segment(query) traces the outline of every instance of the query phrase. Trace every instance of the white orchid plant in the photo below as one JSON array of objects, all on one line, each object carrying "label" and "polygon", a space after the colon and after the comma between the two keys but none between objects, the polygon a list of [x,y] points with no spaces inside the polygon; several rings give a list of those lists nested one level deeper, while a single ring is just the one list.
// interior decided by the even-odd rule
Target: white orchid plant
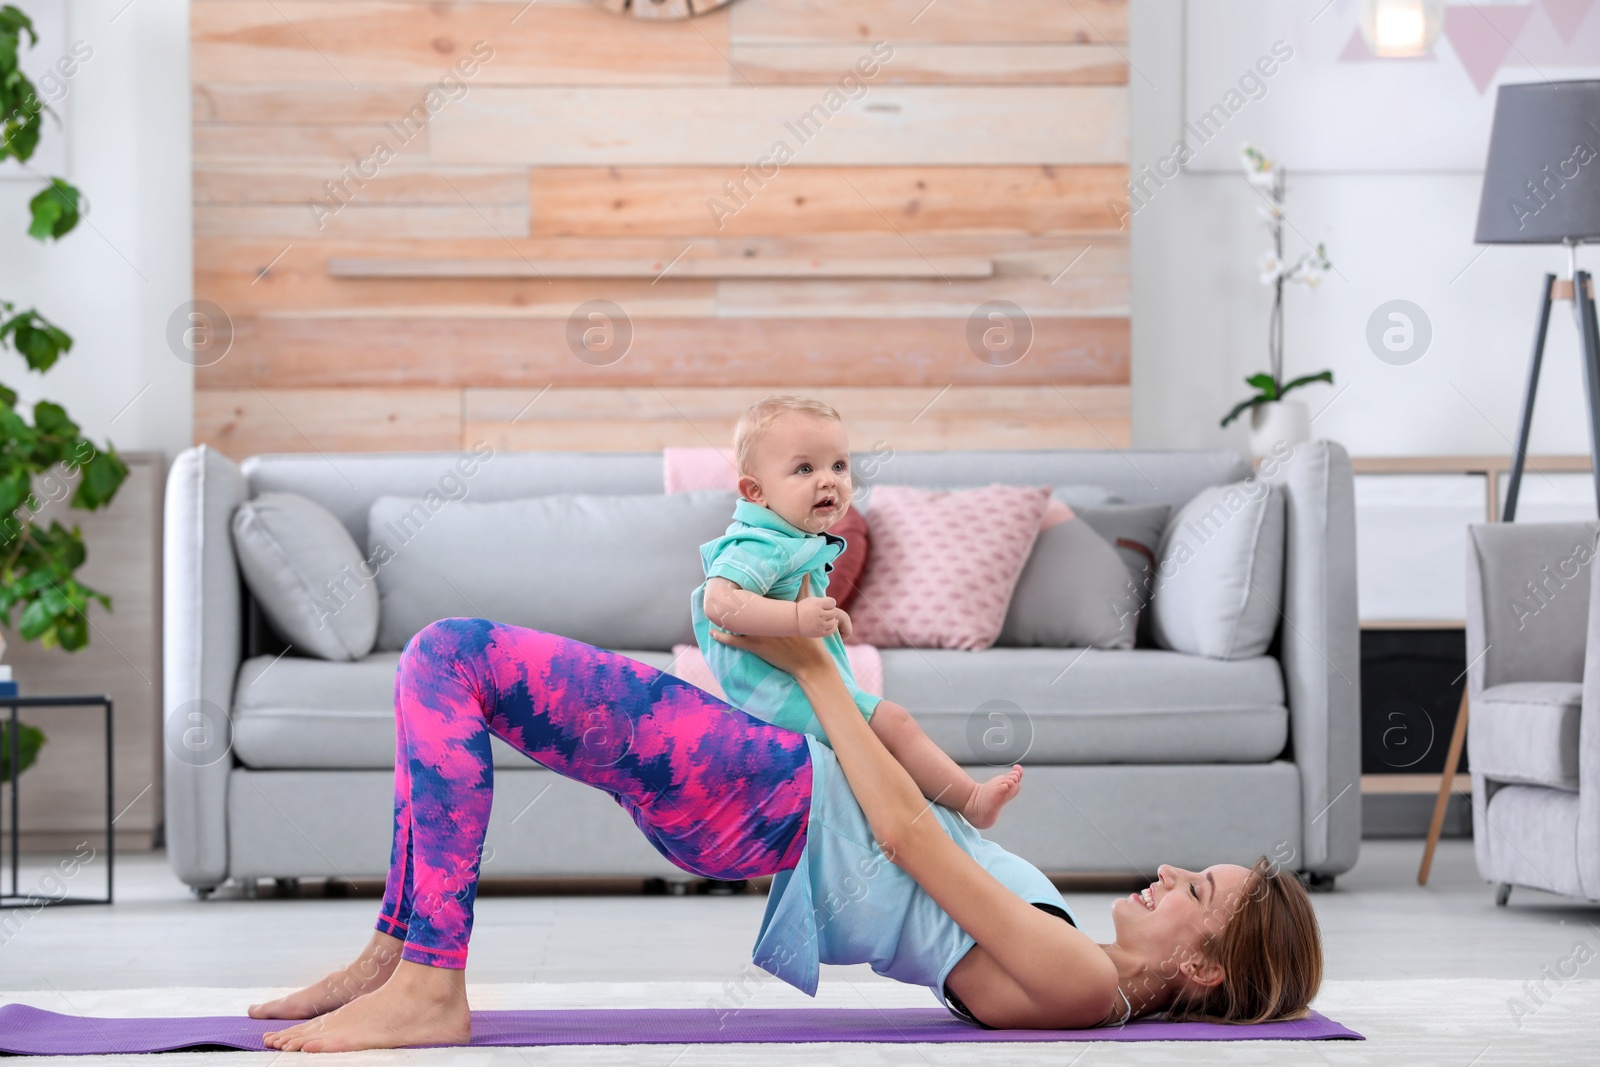
[{"label": "white orchid plant", "polygon": [[1272,248],[1261,256],[1259,275],[1262,284],[1273,289],[1274,299],[1269,325],[1269,371],[1249,376],[1244,380],[1258,392],[1235,406],[1220,422],[1225,427],[1246,411],[1258,405],[1279,401],[1291,390],[1318,381],[1333,382],[1332,370],[1328,370],[1287,381],[1283,379],[1283,310],[1284,288],[1287,283],[1298,283],[1314,290],[1331,265],[1322,242],[1290,264],[1284,260],[1283,245],[1285,170],[1251,145],[1241,146],[1241,162],[1247,179],[1266,201],[1258,210],[1272,236]]}]

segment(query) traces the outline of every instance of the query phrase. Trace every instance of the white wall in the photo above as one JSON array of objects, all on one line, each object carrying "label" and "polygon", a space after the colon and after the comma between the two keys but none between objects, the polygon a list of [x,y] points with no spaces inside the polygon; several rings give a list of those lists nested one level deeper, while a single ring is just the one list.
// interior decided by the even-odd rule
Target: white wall
[{"label": "white wall", "polygon": [[61,39],[41,43],[32,58],[46,66],[77,41],[93,50],[67,84],[66,98],[54,105],[64,125],[47,122],[46,137],[65,140],[65,177],[83,191],[91,207],[82,224],[59,243],[41,244],[26,236],[27,204],[40,185],[8,177],[0,180],[0,296],[38,309],[75,338],[74,349],[44,377],[32,372],[14,353],[0,357],[0,380],[18,391],[26,405],[42,397],[62,403],[91,437],[125,450],[159,449],[170,457],[192,440],[193,370],[172,353],[165,335],[170,314],[192,296],[192,252],[187,0],[10,0],[27,13],[45,22],[46,6],[66,6]]},{"label": "white wall", "polygon": [[[1286,297],[1285,373],[1290,377],[1331,368],[1336,384],[1311,386],[1299,394],[1317,417],[1312,430],[1360,455],[1509,453],[1516,428],[1542,273],[1566,274],[1566,252],[1555,247],[1474,246],[1480,177],[1479,173],[1291,173],[1286,211],[1306,240],[1290,232],[1285,251],[1292,257],[1321,239],[1337,269],[1315,293],[1296,286]],[[1271,293],[1256,280],[1256,262],[1268,239],[1255,211],[1259,200],[1240,175],[1183,173],[1160,190],[1132,219],[1132,438],[1136,447],[1246,446],[1241,424],[1219,429],[1220,416],[1249,393],[1244,376],[1266,369],[1266,325]],[[1182,79],[1184,21],[1174,0],[1131,0],[1132,170],[1167,156],[1185,120]],[[1536,453],[1588,453],[1577,339],[1568,304],[1558,304],[1552,320],[1532,441]],[[1414,364],[1394,367],[1375,358],[1364,339],[1367,320],[1377,305],[1396,297],[1413,301],[1427,312],[1435,332],[1429,351]],[[1579,268],[1600,272],[1600,253],[1589,247],[1580,253]],[[1251,107],[1276,107],[1272,93]],[[1241,24],[1235,32],[1247,36],[1260,29]],[[1279,78],[1303,73],[1286,67]]]}]

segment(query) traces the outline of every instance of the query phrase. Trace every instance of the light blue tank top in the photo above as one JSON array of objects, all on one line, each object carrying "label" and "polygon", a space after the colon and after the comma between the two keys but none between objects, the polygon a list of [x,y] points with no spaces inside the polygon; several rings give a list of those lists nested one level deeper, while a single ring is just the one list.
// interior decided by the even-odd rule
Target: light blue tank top
[{"label": "light blue tank top", "polygon": [[[950,970],[976,943],[907,873],[895,866],[877,846],[867,820],[831,748],[807,736],[814,776],[806,845],[795,868],[775,875],[752,959],[759,966],[808,995],[816,995],[821,964],[869,964],[876,973],[908,984],[928,986],[944,1004],[944,981]],[[930,810],[960,848],[1028,904],[1048,904],[1072,915],[1058,891],[1039,869],[984,838],[961,815],[935,803]]]}]

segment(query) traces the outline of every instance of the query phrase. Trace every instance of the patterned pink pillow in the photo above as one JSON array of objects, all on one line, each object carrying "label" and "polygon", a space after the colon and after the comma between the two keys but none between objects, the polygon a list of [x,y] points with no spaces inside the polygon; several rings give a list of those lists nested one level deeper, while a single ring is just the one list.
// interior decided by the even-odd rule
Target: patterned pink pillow
[{"label": "patterned pink pillow", "polygon": [[928,647],[974,650],[990,647],[999,635],[1018,579],[1040,530],[1051,495],[1051,488],[996,485],[975,489],[936,492],[903,486],[879,486],[872,489],[869,511],[874,546],[864,579],[850,612],[855,629],[851,640],[880,647]]}]

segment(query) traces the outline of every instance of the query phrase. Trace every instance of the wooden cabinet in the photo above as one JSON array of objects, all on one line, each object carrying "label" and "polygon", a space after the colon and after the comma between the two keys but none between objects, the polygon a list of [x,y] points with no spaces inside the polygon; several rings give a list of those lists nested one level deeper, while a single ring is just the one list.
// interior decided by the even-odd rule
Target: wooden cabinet
[{"label": "wooden cabinet", "polygon": [[[1356,504],[1359,614],[1363,628],[1421,629],[1464,626],[1466,526],[1499,519],[1511,460],[1508,456],[1354,457]],[[1596,517],[1593,485],[1586,456],[1530,457],[1522,482],[1517,518],[1525,522],[1579,521]]]}]

